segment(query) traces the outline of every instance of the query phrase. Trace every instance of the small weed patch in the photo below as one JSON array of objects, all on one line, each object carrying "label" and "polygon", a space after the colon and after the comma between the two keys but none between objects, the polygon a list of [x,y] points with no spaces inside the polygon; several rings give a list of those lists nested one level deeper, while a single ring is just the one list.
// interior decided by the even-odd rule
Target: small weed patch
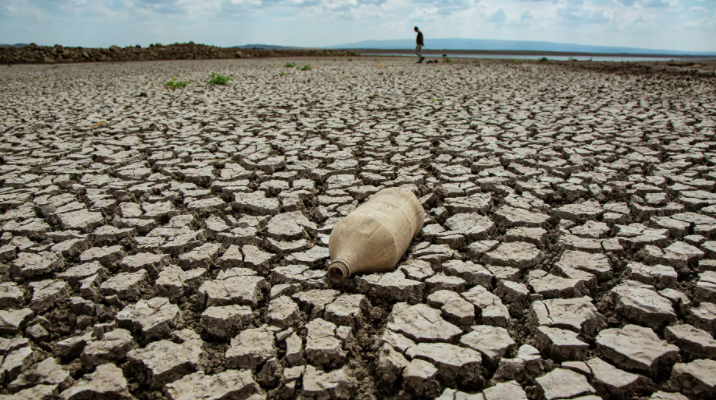
[{"label": "small weed patch", "polygon": [[190,83],[187,81],[178,81],[176,77],[175,78],[169,81],[165,84],[165,87],[174,90],[178,88],[184,88]]},{"label": "small weed patch", "polygon": [[308,65],[306,65],[299,69],[302,71],[309,71],[313,69]]},{"label": "small weed patch", "polygon": [[292,68],[296,66],[297,65],[293,62],[288,62],[283,66],[286,68]]},{"label": "small weed patch", "polygon": [[348,61],[353,61],[353,59],[352,58],[348,58]]},{"label": "small weed patch", "polygon": [[282,77],[287,75],[287,73],[283,72],[282,72],[278,74],[280,75],[278,76]]},{"label": "small weed patch", "polygon": [[451,63],[452,61],[451,59],[446,57],[445,60],[446,63]]},{"label": "small weed patch", "polygon": [[548,62],[549,60],[548,58],[543,56],[544,57],[542,57],[538,60],[541,62]]},{"label": "small weed patch", "polygon": [[233,80],[232,78],[225,76],[212,72],[211,77],[207,84],[212,85],[226,85],[229,81]]},{"label": "small weed patch", "polygon": [[57,69],[59,67],[55,65],[54,65],[50,67],[53,69]]}]

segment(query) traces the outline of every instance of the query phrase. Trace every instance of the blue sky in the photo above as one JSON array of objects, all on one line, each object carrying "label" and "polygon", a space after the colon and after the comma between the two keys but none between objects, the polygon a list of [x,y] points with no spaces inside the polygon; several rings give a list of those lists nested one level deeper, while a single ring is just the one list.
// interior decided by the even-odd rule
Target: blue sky
[{"label": "blue sky", "polygon": [[99,47],[157,43],[193,42],[225,46],[258,43],[317,47],[367,40],[413,38],[413,25],[419,25],[427,38],[456,38],[523,40],[539,40],[593,45],[698,51],[716,51],[716,0],[0,0],[0,43],[35,43],[43,45],[61,44],[68,46]]}]

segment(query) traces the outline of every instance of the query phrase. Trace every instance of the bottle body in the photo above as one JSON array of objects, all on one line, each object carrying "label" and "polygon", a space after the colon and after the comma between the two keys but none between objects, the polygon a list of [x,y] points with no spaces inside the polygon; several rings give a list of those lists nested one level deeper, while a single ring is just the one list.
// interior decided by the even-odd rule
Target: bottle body
[{"label": "bottle body", "polygon": [[334,281],[340,281],[357,272],[379,272],[391,270],[395,267],[413,239],[421,231],[425,216],[424,210],[417,198],[410,190],[402,188],[389,188],[376,193],[369,201],[360,206],[334,226],[329,239],[329,251],[331,262],[328,272],[329,278]]}]

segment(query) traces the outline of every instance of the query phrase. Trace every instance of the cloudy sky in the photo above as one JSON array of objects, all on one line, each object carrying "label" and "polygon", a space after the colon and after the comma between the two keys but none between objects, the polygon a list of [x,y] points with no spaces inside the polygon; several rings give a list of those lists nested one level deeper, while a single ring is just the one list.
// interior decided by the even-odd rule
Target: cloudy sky
[{"label": "cloudy sky", "polygon": [[427,38],[456,38],[534,40],[596,45],[692,51],[716,51],[716,0],[0,0],[0,43],[29,43],[91,47],[158,43],[193,42],[225,46],[256,43],[318,47],[374,39],[413,38],[412,26],[419,25]]}]

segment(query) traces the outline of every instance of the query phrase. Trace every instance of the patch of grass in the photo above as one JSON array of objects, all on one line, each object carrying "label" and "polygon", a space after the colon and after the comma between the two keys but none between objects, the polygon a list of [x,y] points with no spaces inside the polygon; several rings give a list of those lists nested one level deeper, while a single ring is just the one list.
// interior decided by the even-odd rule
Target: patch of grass
[{"label": "patch of grass", "polygon": [[178,81],[176,77],[175,78],[169,81],[165,84],[165,87],[174,90],[178,88],[185,88],[190,83],[187,81]]},{"label": "patch of grass", "polygon": [[313,69],[308,65],[306,65],[299,69],[302,71],[309,71]]},{"label": "patch of grass", "polygon": [[212,72],[211,77],[207,84],[212,85],[226,85],[229,81],[233,80],[232,78],[225,76]]},{"label": "patch of grass", "polygon": [[282,77],[287,75],[287,73],[283,72],[282,72],[278,74],[280,75],[278,76]]},{"label": "patch of grass", "polygon": [[58,66],[54,65],[52,65],[51,68],[54,69],[58,68]]},{"label": "patch of grass", "polygon": [[546,57],[544,56],[542,57],[537,61],[542,62],[547,62],[550,60]]},{"label": "patch of grass", "polygon": [[450,58],[446,57],[445,60],[446,63],[451,63],[452,61]]},{"label": "patch of grass", "polygon": [[288,62],[283,66],[286,68],[292,68],[296,66],[297,65],[293,62]]},{"label": "patch of grass", "polygon": [[352,58],[348,58],[348,61],[353,61],[353,59]]}]

